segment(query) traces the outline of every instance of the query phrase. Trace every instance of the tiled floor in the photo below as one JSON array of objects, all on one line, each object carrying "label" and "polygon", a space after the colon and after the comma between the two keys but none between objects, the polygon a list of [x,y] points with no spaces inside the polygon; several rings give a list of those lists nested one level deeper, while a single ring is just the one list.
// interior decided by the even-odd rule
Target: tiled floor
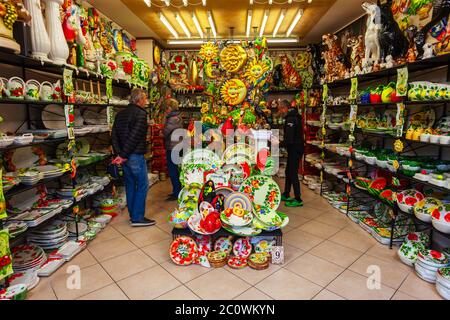
[{"label": "tiled floor", "polygon": [[[283,206],[279,209],[290,216],[290,224],[284,231],[285,264],[281,266],[271,265],[268,270],[258,271],[248,268],[237,270],[226,267],[218,269],[209,269],[198,266],[178,267],[170,261],[168,250],[171,240],[171,227],[166,221],[167,214],[176,207],[176,202],[165,202],[164,198],[170,191],[168,182],[159,182],[149,191],[147,216],[158,221],[157,226],[148,228],[130,228],[127,214],[117,217],[84,251],[49,278],[42,279],[39,285],[29,293],[29,299],[165,299],[169,300],[220,299],[252,300],[285,299],[315,299],[319,300],[362,299],[441,299],[434,286],[423,281],[415,275],[414,271],[400,262],[395,251],[379,244],[369,235],[313,192],[303,188],[304,207],[294,209]],[[81,289],[67,290],[68,273],[66,268],[72,265],[81,267]],[[380,270],[380,277],[374,277],[373,270]]]}]

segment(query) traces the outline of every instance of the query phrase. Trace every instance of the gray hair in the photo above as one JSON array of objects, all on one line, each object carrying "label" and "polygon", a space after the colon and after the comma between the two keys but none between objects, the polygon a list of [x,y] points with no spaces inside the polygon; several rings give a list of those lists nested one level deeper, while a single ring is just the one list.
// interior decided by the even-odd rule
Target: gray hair
[{"label": "gray hair", "polygon": [[135,88],[131,91],[130,100],[129,98],[130,103],[134,104],[138,104],[141,99],[147,94],[145,90],[139,88]]}]

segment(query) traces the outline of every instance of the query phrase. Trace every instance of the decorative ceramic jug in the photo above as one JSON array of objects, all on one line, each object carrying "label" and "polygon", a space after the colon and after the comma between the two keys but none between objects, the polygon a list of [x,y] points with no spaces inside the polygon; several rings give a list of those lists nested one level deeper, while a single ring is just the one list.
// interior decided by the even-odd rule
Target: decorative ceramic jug
[{"label": "decorative ceramic jug", "polygon": [[38,59],[42,61],[49,61],[48,56],[51,49],[51,45],[44,22],[40,0],[24,0],[25,7],[29,12],[32,18],[30,24],[31,39],[32,51],[32,57]]},{"label": "decorative ceramic jug", "polygon": [[40,84],[37,80],[31,79],[25,83],[25,99],[28,100],[36,101],[39,100],[40,94]]},{"label": "decorative ceramic jug", "polygon": [[63,0],[45,0],[46,8],[46,25],[51,46],[51,49],[49,55],[50,59],[56,64],[61,65],[65,65],[69,56],[69,49],[63,33],[62,25],[60,15],[60,8],[63,3]]}]

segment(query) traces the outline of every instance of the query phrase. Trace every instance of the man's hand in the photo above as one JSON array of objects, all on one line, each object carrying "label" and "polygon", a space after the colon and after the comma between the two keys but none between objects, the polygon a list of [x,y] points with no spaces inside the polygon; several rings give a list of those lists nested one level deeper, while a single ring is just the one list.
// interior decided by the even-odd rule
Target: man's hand
[{"label": "man's hand", "polygon": [[121,165],[127,161],[127,159],[125,158],[123,158],[119,156],[117,156],[117,157],[113,159],[112,163],[117,165]]}]

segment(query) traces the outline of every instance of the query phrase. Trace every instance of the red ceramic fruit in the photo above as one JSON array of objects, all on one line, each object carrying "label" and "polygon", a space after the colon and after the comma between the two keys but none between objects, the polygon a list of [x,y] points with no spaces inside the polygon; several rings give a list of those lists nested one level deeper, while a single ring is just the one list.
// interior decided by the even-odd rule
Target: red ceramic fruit
[{"label": "red ceramic fruit", "polygon": [[391,102],[393,103],[397,103],[402,102],[403,98],[404,97],[398,96],[397,95],[395,90],[391,95]]},{"label": "red ceramic fruit", "polygon": [[376,94],[372,93],[370,95],[370,103],[373,104],[381,103],[382,101],[381,94],[375,93]]},{"label": "red ceramic fruit", "polygon": [[211,233],[221,228],[220,214],[216,211],[213,211],[200,221],[200,225],[206,232]]},{"label": "red ceramic fruit", "polygon": [[386,179],[384,178],[379,178],[375,180],[370,184],[370,188],[372,188],[378,190],[382,190],[386,187],[387,183]]}]

